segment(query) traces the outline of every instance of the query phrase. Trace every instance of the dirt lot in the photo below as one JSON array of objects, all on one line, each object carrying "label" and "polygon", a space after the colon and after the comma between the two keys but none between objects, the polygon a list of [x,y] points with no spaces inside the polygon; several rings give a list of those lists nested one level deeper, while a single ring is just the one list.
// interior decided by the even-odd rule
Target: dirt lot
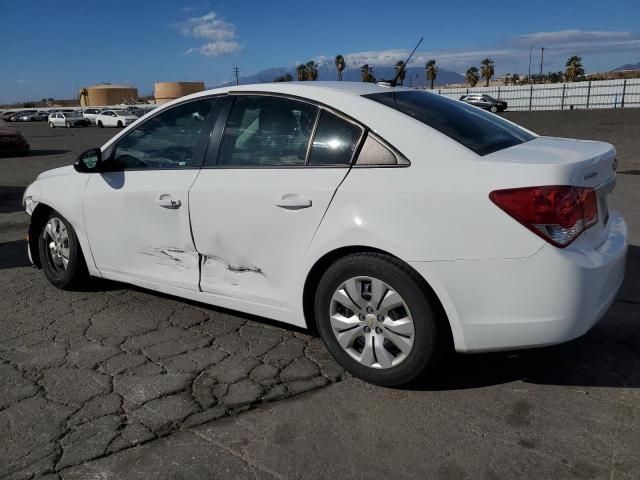
[{"label": "dirt lot", "polygon": [[640,184],[640,149],[639,110],[509,113],[505,116],[543,134],[606,140],[618,146],[620,174],[615,201],[629,222],[631,247],[626,281],[609,313],[589,334],[569,344],[534,351],[452,357],[439,379],[405,390],[377,388],[347,376],[329,357],[319,340],[302,332],[268,322],[110,282],[96,282],[85,292],[61,292],[47,284],[41,272],[27,265],[23,239],[28,219],[19,206],[23,189],[42,170],[70,163],[78,152],[101,144],[117,131],[96,128],[51,130],[41,124],[18,125],[34,149],[30,157],[1,159],[0,192],[0,478],[144,478],[359,478],[508,479],[519,478],[640,479]]}]

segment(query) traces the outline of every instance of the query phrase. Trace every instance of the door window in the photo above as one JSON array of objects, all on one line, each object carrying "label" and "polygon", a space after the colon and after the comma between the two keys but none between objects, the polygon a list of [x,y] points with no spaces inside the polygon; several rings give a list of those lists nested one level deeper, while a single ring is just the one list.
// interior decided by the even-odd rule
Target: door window
[{"label": "door window", "polygon": [[331,113],[323,110],[320,115],[313,142],[309,159],[309,165],[350,165],[353,156],[359,140],[362,134],[362,128]]},{"label": "door window", "polygon": [[286,166],[296,166],[305,164],[308,146],[318,110],[315,106],[294,100],[270,96],[239,96],[235,100],[224,131],[218,164],[222,166],[245,167]]},{"label": "door window", "polygon": [[[165,111],[153,117],[132,131],[125,137],[119,141],[114,152],[112,168],[118,170],[136,168],[170,169],[199,167],[202,159],[196,153],[196,148],[207,125],[206,120],[212,110],[215,99],[204,99],[176,106]],[[117,116],[112,112],[108,113],[112,116]]]}]

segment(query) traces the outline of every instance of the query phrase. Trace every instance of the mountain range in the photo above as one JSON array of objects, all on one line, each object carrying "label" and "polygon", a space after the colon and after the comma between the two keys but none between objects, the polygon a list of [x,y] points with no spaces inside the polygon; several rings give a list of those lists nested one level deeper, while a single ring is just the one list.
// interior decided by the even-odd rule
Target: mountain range
[{"label": "mountain range", "polygon": [[[296,81],[297,75],[295,67],[276,67],[263,70],[255,74],[247,76],[243,76],[239,78],[240,84],[265,83],[272,82],[275,78],[287,74],[291,75]],[[423,86],[427,85],[426,75],[424,67],[407,67],[404,82],[404,86]],[[465,76],[458,73],[439,68],[436,80],[434,82],[434,86],[465,82]],[[318,80],[325,81],[337,80],[337,72],[333,64],[324,64],[320,63],[318,66]],[[395,70],[393,66],[373,66],[373,74],[377,80],[390,80],[394,78],[395,74]],[[344,81],[361,81],[361,77],[360,66],[356,68],[347,68],[342,72]],[[232,85],[235,82],[225,82],[222,86]]]},{"label": "mountain range", "polygon": [[619,71],[640,70],[640,62],[639,62],[635,64],[625,64],[610,71],[614,72]]}]

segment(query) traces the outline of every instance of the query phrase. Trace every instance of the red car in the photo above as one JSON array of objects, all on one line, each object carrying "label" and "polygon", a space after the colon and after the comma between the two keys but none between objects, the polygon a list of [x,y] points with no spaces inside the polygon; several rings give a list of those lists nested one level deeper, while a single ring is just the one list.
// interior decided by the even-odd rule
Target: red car
[{"label": "red car", "polygon": [[0,156],[8,156],[29,155],[30,147],[28,143],[21,133],[16,129],[7,125],[6,123],[0,120]]}]

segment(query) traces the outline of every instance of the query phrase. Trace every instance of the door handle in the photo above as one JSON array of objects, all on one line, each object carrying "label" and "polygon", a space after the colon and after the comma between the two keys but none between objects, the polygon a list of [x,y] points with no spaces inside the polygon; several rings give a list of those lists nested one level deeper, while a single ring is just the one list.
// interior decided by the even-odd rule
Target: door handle
[{"label": "door handle", "polygon": [[300,196],[297,194],[286,194],[276,201],[275,205],[281,208],[292,210],[297,210],[310,207],[312,206],[312,200],[308,198]]},{"label": "door handle", "polygon": [[176,209],[181,207],[181,200],[177,199],[173,199],[173,197],[169,194],[162,194],[156,199],[156,203],[160,206],[164,208],[171,209]]}]

